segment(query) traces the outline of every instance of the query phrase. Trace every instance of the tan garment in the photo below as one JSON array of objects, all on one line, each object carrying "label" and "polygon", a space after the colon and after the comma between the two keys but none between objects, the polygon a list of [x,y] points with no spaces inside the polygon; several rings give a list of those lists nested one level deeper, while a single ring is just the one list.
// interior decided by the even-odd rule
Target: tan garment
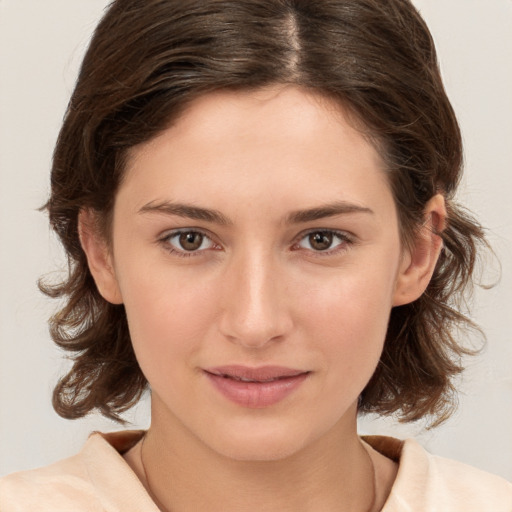
[{"label": "tan garment", "polygon": [[[141,483],[120,454],[132,447],[144,433],[140,431],[126,431],[108,434],[93,433],[79,454],[44,468],[15,473],[0,479],[0,512],[158,512],[158,508],[151,499]],[[512,484],[501,478],[460,463],[428,454],[415,440],[402,441],[386,437],[372,436],[363,439],[375,449],[399,463],[399,471],[391,493],[381,512],[512,512]]]}]

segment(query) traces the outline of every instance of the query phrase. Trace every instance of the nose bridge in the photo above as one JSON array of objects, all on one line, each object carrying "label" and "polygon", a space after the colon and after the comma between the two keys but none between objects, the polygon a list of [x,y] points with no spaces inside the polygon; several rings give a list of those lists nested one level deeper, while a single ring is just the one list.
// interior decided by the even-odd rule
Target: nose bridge
[{"label": "nose bridge", "polygon": [[221,328],[224,335],[241,344],[252,347],[259,347],[264,345],[268,342],[284,336],[289,329],[291,321],[286,303],[281,300],[285,285],[285,276],[279,272],[279,266],[276,258],[271,251],[263,247],[254,248],[241,251],[233,256],[225,271],[230,276],[225,278],[223,313]]}]

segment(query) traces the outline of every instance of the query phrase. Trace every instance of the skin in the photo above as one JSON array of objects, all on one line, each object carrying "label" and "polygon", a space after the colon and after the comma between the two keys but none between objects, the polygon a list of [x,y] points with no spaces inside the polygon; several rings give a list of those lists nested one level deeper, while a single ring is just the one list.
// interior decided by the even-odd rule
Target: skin
[{"label": "skin", "polygon": [[[143,447],[144,472],[139,444],[125,456],[162,510],[227,511],[259,510],[330,511],[367,510],[371,503],[372,465],[356,431],[357,398],[374,372],[382,350],[391,307],[417,299],[429,283],[442,242],[429,228],[443,229],[445,214],[443,197],[437,194],[425,208],[425,227],[412,250],[402,248],[395,205],[380,156],[366,138],[350,124],[341,107],[316,94],[285,85],[249,92],[217,92],[196,100],[178,121],[156,138],[131,150],[124,180],[116,196],[110,246],[95,232],[92,212],[81,212],[81,240],[100,292],[109,302],[125,304],[135,354],[152,390],[152,422]],[[251,366],[279,365],[311,372],[298,389],[276,405],[256,409],[234,404],[213,388],[203,369],[228,364]],[[395,464],[373,450],[369,451],[377,476],[376,511],[382,507],[396,474]],[[186,252],[176,230],[203,233],[200,249]],[[223,219],[190,219],[190,210],[168,206],[179,204],[216,211]],[[312,220],[296,213],[341,203],[341,211]],[[330,248],[321,251],[310,233],[329,232]]]}]

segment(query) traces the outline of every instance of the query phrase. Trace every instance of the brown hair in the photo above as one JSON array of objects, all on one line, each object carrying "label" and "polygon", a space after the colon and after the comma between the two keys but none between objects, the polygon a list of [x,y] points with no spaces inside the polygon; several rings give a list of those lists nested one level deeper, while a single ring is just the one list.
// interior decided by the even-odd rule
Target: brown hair
[{"label": "brown hair", "polygon": [[398,209],[403,241],[410,244],[421,225],[425,203],[440,190],[446,196],[449,222],[442,234],[444,247],[431,282],[421,299],[392,310],[384,350],[375,373],[360,397],[359,410],[385,414],[398,413],[404,422],[430,416],[437,423],[447,417],[454,403],[453,377],[462,371],[460,358],[470,351],[454,338],[454,328],[473,325],[459,310],[465,289],[471,284],[478,244],[485,242],[481,227],[452,200],[462,169],[462,145],[458,124],[441,82],[433,40],[422,18],[408,0],[116,0],[111,4],[97,28],[84,59],[55,149],[51,183],[51,196],[47,204],[51,223],[64,245],[69,261],[69,276],[58,285],[40,285],[49,296],[65,298],[65,305],[50,321],[52,337],[59,346],[71,353],[75,364],[54,389],[53,403],[58,414],[75,419],[95,409],[121,422],[120,414],[135,404],[148,384],[135,359],[123,306],[110,304],[100,296],[91,275],[76,231],[79,211],[89,207],[98,213],[106,233],[116,191],[119,186],[128,149],[155,136],[169,125],[194,98],[217,89],[251,89],[274,84],[295,84],[333,97],[352,111],[376,143],[387,164],[389,179]]}]

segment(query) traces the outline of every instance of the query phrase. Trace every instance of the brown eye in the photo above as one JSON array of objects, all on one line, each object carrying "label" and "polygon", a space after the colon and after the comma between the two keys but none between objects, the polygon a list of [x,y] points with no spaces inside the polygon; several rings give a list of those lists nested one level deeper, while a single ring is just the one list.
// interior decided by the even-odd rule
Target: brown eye
[{"label": "brown eye", "polygon": [[195,251],[201,248],[204,239],[204,235],[198,232],[186,232],[179,235],[179,244],[183,250],[188,251]]},{"label": "brown eye", "polygon": [[203,251],[216,248],[215,244],[204,232],[188,230],[190,231],[176,231],[165,236],[159,242],[168,250],[172,253],[182,256],[189,256],[202,253]]},{"label": "brown eye", "polygon": [[326,230],[311,231],[305,234],[295,248],[305,249],[314,253],[320,253],[324,252],[326,255],[337,254],[349,248],[353,243],[353,238],[349,234],[342,231],[332,230],[324,229]]},{"label": "brown eye", "polygon": [[308,235],[308,240],[311,248],[317,251],[324,251],[332,247],[333,240],[335,235],[331,232],[324,232],[313,232]]}]

